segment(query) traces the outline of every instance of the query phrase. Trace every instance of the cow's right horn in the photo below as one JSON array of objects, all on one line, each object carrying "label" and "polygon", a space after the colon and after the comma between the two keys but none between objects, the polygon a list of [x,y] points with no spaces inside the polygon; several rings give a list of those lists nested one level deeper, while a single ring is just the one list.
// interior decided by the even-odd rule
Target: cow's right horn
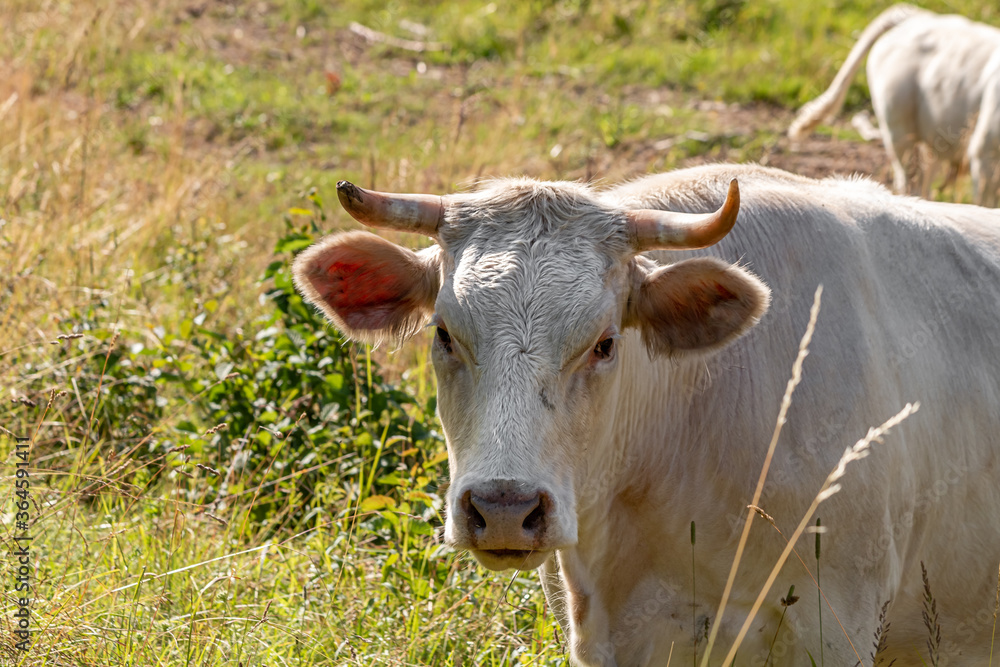
[{"label": "cow's right horn", "polygon": [[636,210],[626,212],[627,223],[633,247],[637,252],[659,249],[691,249],[707,247],[718,242],[727,235],[734,225],[739,211],[740,195],[737,181],[734,177],[730,183],[726,199],[718,210],[709,214],[694,214],[648,209]]},{"label": "cow's right horn", "polygon": [[368,226],[422,234],[436,238],[438,228],[443,217],[443,199],[439,196],[420,194],[396,194],[382,193],[361,188],[347,181],[342,180],[337,183],[338,198],[346,211],[359,222]]}]

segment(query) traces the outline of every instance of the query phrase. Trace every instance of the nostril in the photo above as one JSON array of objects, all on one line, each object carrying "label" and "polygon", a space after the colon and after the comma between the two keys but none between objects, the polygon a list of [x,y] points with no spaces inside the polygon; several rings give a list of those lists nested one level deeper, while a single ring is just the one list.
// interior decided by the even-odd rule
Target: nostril
[{"label": "nostril", "polygon": [[462,497],[462,506],[467,519],[468,527],[474,530],[481,530],[486,528],[486,520],[476,506],[475,500],[471,497],[471,492],[467,491]]},{"label": "nostril", "polygon": [[541,504],[538,504],[528,515],[524,520],[522,526],[525,531],[534,532],[542,527],[544,522],[545,512]]},{"label": "nostril", "polygon": [[534,506],[524,519],[522,526],[524,530],[532,533],[536,533],[545,529],[546,517],[551,511],[551,499],[547,493],[541,492],[536,497]]},{"label": "nostril", "polygon": [[486,520],[478,510],[474,506],[470,505],[468,516],[469,526],[474,529],[481,530],[486,527]]}]

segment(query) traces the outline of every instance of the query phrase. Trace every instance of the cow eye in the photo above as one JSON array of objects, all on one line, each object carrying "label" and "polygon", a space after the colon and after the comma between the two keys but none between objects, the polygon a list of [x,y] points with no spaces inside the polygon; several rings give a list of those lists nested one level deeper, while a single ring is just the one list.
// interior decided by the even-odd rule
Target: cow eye
[{"label": "cow eye", "polygon": [[448,352],[452,352],[452,342],[451,337],[447,330],[439,326],[436,329],[436,336],[439,344]]},{"label": "cow eye", "polygon": [[610,336],[603,339],[596,344],[593,351],[594,358],[600,360],[605,360],[609,359],[614,355],[615,343],[614,337]]}]

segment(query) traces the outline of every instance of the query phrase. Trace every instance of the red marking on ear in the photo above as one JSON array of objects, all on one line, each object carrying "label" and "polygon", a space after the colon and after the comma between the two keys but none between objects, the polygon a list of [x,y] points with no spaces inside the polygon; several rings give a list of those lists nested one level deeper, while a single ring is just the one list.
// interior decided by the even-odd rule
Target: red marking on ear
[{"label": "red marking on ear", "polygon": [[406,296],[408,290],[406,285],[400,280],[400,276],[394,273],[382,262],[334,261],[326,271],[330,281],[327,292],[324,296],[331,305],[338,311],[344,310],[351,311],[368,308],[398,301]]},{"label": "red marking on ear", "polygon": [[672,310],[679,315],[683,313],[686,319],[700,319],[706,316],[711,308],[723,302],[738,299],[735,294],[719,282],[711,281],[709,282],[701,282],[690,288],[684,293],[670,299],[673,306]]},{"label": "red marking on ear", "polygon": [[720,283],[715,283],[716,294],[720,297],[720,300],[732,300],[737,298],[736,295],[729,290]]}]

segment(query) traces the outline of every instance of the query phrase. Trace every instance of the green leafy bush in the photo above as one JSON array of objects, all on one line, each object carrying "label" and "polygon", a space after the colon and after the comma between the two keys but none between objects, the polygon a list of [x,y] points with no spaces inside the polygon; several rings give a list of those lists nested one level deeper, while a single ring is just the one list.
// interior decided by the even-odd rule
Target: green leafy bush
[{"label": "green leafy bush", "polygon": [[296,293],[290,273],[294,256],[313,242],[325,217],[318,194],[309,193],[310,209],[297,209],[285,221],[285,232],[275,245],[275,257],[261,277],[271,312],[254,323],[253,331],[217,329],[206,324],[215,302],[204,302],[202,310],[170,331],[160,328],[112,333],[119,319],[116,307],[102,298],[84,312],[73,312],[61,323],[66,333],[41,370],[28,364],[25,370],[38,371],[23,392],[37,398],[14,404],[16,428],[27,431],[54,392],[62,391],[52,408],[65,425],[59,437],[39,447],[53,452],[79,446],[73,461],[114,460],[121,457],[142,470],[143,486],[156,478],[173,481],[190,501],[219,506],[247,496],[254,500],[245,520],[289,526],[335,508],[341,519],[362,512],[389,536],[396,530],[430,534],[441,504],[436,485],[445,457],[436,422],[433,396],[423,404],[384,378],[368,347],[348,342]]},{"label": "green leafy bush", "polygon": [[[286,234],[276,243],[275,258],[263,276],[269,287],[264,295],[276,307],[252,337],[237,331],[235,336],[204,330],[195,341],[203,365],[213,369],[213,376],[187,380],[188,393],[199,394],[198,406],[207,425],[227,424],[226,428],[213,434],[212,446],[217,450],[220,465],[233,461],[242,468],[255,471],[253,484],[279,482],[305,505],[330,503],[351,496],[380,496],[393,491],[413,464],[402,454],[440,450],[441,438],[434,426],[434,400],[422,406],[408,393],[386,382],[368,348],[350,343],[328,325],[320,313],[303,302],[292,285],[291,263],[296,253],[312,244],[324,215],[318,194],[309,194],[316,215],[299,227],[286,217]],[[275,509],[265,505],[258,507],[261,518]]]}]

